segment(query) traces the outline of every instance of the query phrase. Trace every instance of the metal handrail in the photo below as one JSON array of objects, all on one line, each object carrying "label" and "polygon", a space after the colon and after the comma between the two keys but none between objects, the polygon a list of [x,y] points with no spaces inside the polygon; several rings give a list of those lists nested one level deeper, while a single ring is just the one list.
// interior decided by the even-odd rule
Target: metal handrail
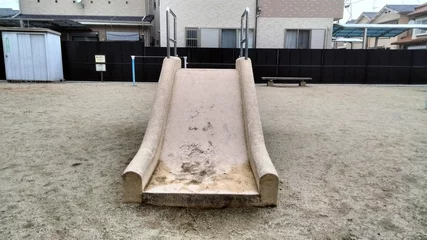
[{"label": "metal handrail", "polygon": [[[166,9],[166,25],[167,33],[166,31],[167,37],[167,58],[170,58],[170,42],[173,42],[174,44],[174,56],[178,56],[177,53],[177,22],[176,20],[177,18],[174,12],[168,7]],[[170,33],[169,18],[169,14],[173,16],[174,18],[174,39],[170,38]]]},{"label": "metal handrail", "polygon": [[[243,13],[241,17],[240,42],[240,57],[244,56],[243,55],[243,43],[245,43],[245,54],[244,52],[245,60],[249,59],[248,58],[248,40],[249,30],[248,26],[249,18],[249,7],[247,7]],[[244,19],[246,18],[245,34],[245,38],[243,40],[243,27]]]}]

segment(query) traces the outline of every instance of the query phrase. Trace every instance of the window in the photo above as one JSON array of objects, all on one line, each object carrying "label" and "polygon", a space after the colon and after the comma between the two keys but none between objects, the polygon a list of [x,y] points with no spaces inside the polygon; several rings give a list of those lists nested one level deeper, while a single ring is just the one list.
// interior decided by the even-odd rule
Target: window
[{"label": "window", "polygon": [[201,28],[199,34],[199,47],[208,48],[219,48],[220,46],[220,35],[221,29],[205,28]]},{"label": "window", "polygon": [[[254,31],[253,29],[249,29],[248,44],[248,48],[253,48],[254,36]],[[240,48],[240,29],[238,29],[237,36],[237,42],[236,44],[237,48]],[[243,30],[243,40],[245,37],[245,30]],[[243,44],[243,47],[245,47],[245,44]]]},{"label": "window", "polygon": [[[197,43],[198,43],[197,47],[210,48],[240,48],[240,29],[229,29],[207,28],[199,28],[197,34],[198,34]],[[254,30],[249,28],[249,33],[248,40],[249,48],[253,48],[254,36]],[[242,37],[245,38],[245,32]],[[187,45],[188,47],[188,42]]]},{"label": "window", "polygon": [[310,48],[310,44],[311,30],[286,30],[285,39],[285,48],[307,49],[309,49]]},{"label": "window", "polygon": [[324,29],[313,29],[311,30],[310,39],[311,39],[310,44],[310,49],[323,49],[326,47],[325,44],[325,36],[326,30]]},{"label": "window", "polygon": [[237,37],[237,33],[236,29],[222,29],[221,34],[221,48],[236,48]]},{"label": "window", "polygon": [[[221,32],[221,48],[240,48],[240,41],[241,43],[240,34],[240,29],[222,29]],[[247,37],[248,43],[248,47],[253,49],[253,45],[254,33],[253,29],[249,29],[249,33]],[[243,40],[246,36],[245,35],[246,33],[244,29],[243,36]]]},{"label": "window", "polygon": [[[427,30],[423,29],[416,29],[416,35],[426,34],[427,32]],[[424,20],[416,20],[416,24],[427,24],[427,19],[422,19]]]},{"label": "window", "polygon": [[186,47],[198,47],[198,28],[186,28]]}]

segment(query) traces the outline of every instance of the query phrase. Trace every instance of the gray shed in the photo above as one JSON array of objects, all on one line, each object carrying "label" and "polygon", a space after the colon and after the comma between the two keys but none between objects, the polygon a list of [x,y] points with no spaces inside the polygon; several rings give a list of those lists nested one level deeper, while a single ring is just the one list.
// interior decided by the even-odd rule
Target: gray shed
[{"label": "gray shed", "polygon": [[56,81],[63,80],[63,75],[62,58],[60,37],[60,33],[48,29],[38,28],[0,28],[0,32],[2,32],[2,37],[6,78],[8,80],[41,81]]}]

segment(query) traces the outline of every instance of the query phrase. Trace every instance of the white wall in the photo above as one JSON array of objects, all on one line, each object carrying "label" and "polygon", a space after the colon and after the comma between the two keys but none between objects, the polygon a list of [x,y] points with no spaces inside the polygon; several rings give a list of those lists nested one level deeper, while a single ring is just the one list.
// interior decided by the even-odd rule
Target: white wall
[{"label": "white wall", "polygon": [[[166,47],[166,14],[165,16],[166,7],[170,7],[176,14],[178,19],[177,24],[177,31],[178,47],[185,47],[185,27],[211,28],[232,28],[236,29],[240,28],[240,18],[246,7],[250,7],[250,18],[249,28],[255,28],[255,16],[256,0],[208,0],[186,0],[184,5],[182,0],[160,0],[160,16],[161,46]],[[173,35],[173,23],[171,19],[171,38]]]},{"label": "white wall", "polygon": [[327,35],[326,39],[327,47],[332,48],[331,31],[333,23],[333,18],[258,18],[257,44],[257,48],[284,48],[285,44],[285,29],[325,29],[326,35]]},{"label": "white wall", "polygon": [[20,10],[22,14],[41,14],[64,15],[93,15],[116,16],[142,16],[146,15],[146,5],[145,0],[91,0],[82,0],[84,7],[80,4],[75,3],[71,0],[59,0],[56,4],[54,0],[40,0],[40,3],[35,0],[20,0]]}]

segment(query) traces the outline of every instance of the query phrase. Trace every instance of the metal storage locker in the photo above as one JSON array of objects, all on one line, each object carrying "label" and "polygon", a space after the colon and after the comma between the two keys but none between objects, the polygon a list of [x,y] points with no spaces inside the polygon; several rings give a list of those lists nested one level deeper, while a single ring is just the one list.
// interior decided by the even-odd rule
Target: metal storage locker
[{"label": "metal storage locker", "polygon": [[63,79],[62,56],[60,38],[60,33],[48,29],[36,28],[0,28],[2,33],[2,37],[6,77],[7,80],[41,81],[58,81]]}]

